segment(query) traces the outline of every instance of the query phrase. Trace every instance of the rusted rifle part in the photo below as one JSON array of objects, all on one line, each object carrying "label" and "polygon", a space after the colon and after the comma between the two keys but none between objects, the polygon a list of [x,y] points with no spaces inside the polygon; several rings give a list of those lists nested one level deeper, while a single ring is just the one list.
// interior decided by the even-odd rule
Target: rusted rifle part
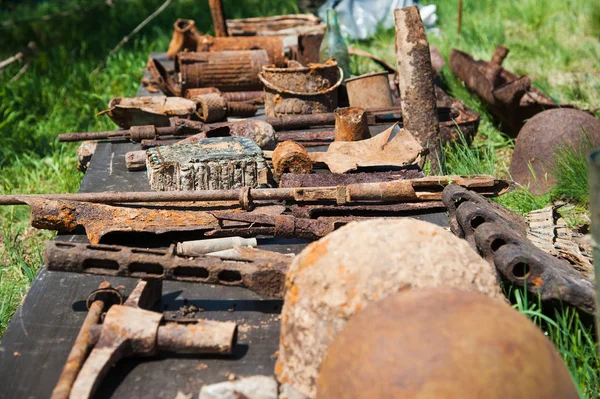
[{"label": "rusted rifle part", "polygon": [[230,19],[226,21],[229,32],[231,36],[258,36],[275,34],[279,31],[299,27],[309,27],[321,24],[321,19],[311,14],[291,14],[289,15],[281,15],[265,17],[259,17],[239,19]]},{"label": "rusted rifle part", "polygon": [[181,51],[195,51],[199,37],[203,35],[197,30],[194,20],[184,19],[177,19],[174,25],[174,32],[167,51],[168,58],[172,59]]},{"label": "rusted rifle part", "polygon": [[127,140],[135,142],[139,142],[150,139],[183,137],[192,135],[207,131],[211,128],[202,122],[178,118],[170,118],[170,125],[167,127],[157,127],[152,125],[140,126],[133,126],[128,129],[112,131],[94,132],[83,132],[59,134],[58,137],[60,142],[69,142],[93,140],[101,140],[120,141]]},{"label": "rusted rifle part", "polygon": [[392,181],[407,179],[416,179],[424,176],[416,169],[403,169],[403,170],[383,172],[379,172],[340,174],[319,173],[311,174],[302,174],[284,173],[280,178],[279,187],[284,188],[297,187],[320,187],[346,185],[350,184],[379,182]]},{"label": "rusted rifle part", "polygon": [[[400,202],[408,200],[430,201],[441,200],[441,189],[450,184],[481,191],[485,196],[497,196],[509,191],[512,187],[509,181],[497,179],[488,175],[475,175],[469,176],[448,175],[444,176],[435,176],[378,183],[350,184],[345,186],[329,187],[273,188],[252,189],[247,187],[239,189],[225,190],[159,192],[107,192],[64,194],[28,194],[0,196],[0,205],[33,205],[40,210],[40,222],[44,223],[43,209],[50,209],[55,216],[47,218],[47,222],[53,223],[62,219],[61,225],[75,227],[73,221],[74,211],[68,205],[68,201],[73,202],[105,204],[201,202],[238,201],[242,209],[248,209],[253,205],[253,201],[293,201],[300,202],[331,201],[340,204],[356,201],[387,201]],[[204,214],[195,219],[202,223],[207,223]],[[44,203],[48,201],[66,201],[66,207],[59,203]],[[135,211],[135,207],[126,208]],[[206,210],[206,206],[198,208]]]},{"label": "rusted rifle part", "polygon": [[497,205],[491,205],[486,199],[459,186],[448,186],[443,193],[443,200],[448,208],[452,230],[460,237],[464,238],[487,260],[495,266],[503,277],[520,287],[525,287],[534,294],[539,294],[542,300],[561,300],[590,313],[594,311],[595,292],[593,283],[563,260],[555,258],[536,247],[527,238],[519,223],[514,222],[519,218]]},{"label": "rusted rifle part", "polygon": [[490,112],[504,124],[504,129],[515,137],[523,125],[525,120],[546,109],[561,107],[573,108],[570,104],[557,104],[549,97],[532,86],[530,80],[526,75],[520,77],[500,66],[508,54],[508,48],[499,45],[495,51],[491,62],[480,60],[474,60],[472,56],[464,52],[455,49],[451,52],[449,64],[453,74],[463,81],[469,90],[476,93],[486,104]]},{"label": "rusted rifle part", "polygon": [[186,119],[193,117],[196,112],[197,103],[193,101],[179,97],[153,96],[147,97],[121,98],[112,98],[108,105],[108,109],[99,113],[98,115],[106,114],[120,127],[126,129],[136,126],[152,125],[158,127],[169,127],[171,123],[171,118],[175,117]]},{"label": "rusted rifle part", "polygon": [[411,132],[395,124],[384,132],[371,138],[358,141],[335,141],[329,145],[327,152],[313,152],[309,154],[314,163],[325,163],[332,173],[344,173],[362,168],[396,169],[415,166],[421,163],[423,156],[428,152],[419,143]]},{"label": "rusted rifle part", "polygon": [[223,4],[221,0],[209,0],[209,5],[211,12],[215,34],[218,37],[228,37],[228,32]]},{"label": "rusted rifle part", "polygon": [[258,76],[263,67],[269,64],[267,52],[263,50],[250,50],[246,51],[193,52],[182,52],[177,55],[175,65],[176,73],[181,75],[181,87],[180,92],[184,92],[188,89],[203,87],[215,87],[224,92],[231,91],[237,92],[242,91],[257,91],[263,88]]},{"label": "rusted rifle part", "polygon": [[287,59],[285,56],[285,50],[283,37],[279,36],[249,37],[215,37],[204,35],[199,38],[195,52],[202,52],[240,51],[257,50],[265,50],[267,54],[270,63],[280,67],[285,67],[287,64]]},{"label": "rusted rifle part", "polygon": [[276,176],[280,177],[283,173],[288,172],[296,174],[304,174],[309,173],[312,169],[312,162],[305,148],[301,145],[292,141],[286,141],[279,144],[273,152],[272,159],[274,172]]},{"label": "rusted rifle part", "polygon": [[98,289],[92,292],[87,298],[88,312],[70,352],[62,372],[56,385],[52,392],[51,399],[67,399],[70,393],[74,382],[85,360],[94,344],[94,340],[92,328],[100,323],[102,313],[114,304],[121,305],[123,302],[123,298],[120,292],[114,288],[106,281],[100,284]]},{"label": "rusted rifle part", "polygon": [[349,107],[347,108],[339,108],[334,111],[335,121],[335,141],[358,141],[372,138],[369,130],[366,109],[362,107]]},{"label": "rusted rifle part", "polygon": [[447,208],[442,201],[427,201],[425,202],[378,204],[366,203],[350,205],[294,205],[290,207],[291,212],[294,217],[301,218],[316,219],[320,221],[331,222],[336,222],[336,228],[347,222],[357,220],[361,220],[369,218],[383,218],[413,216],[422,213],[430,213],[436,211],[444,212]]},{"label": "rusted rifle part", "polygon": [[177,255],[175,245],[166,250],[160,249],[149,249],[110,245],[96,245],[50,241],[45,246],[44,263],[48,270],[125,277],[146,278],[243,287],[265,296],[281,298],[284,292],[285,274],[293,258],[279,253],[238,246],[233,247],[244,260],[239,262],[229,262],[213,256],[197,255],[193,257]]},{"label": "rusted rifle part", "polygon": [[70,392],[70,398],[88,398],[92,397],[110,368],[122,358],[133,356],[152,356],[161,352],[176,353],[214,354],[218,355],[231,354],[237,338],[237,325],[232,322],[223,322],[204,320],[175,322],[177,321],[163,321],[163,315],[149,310],[160,297],[162,281],[155,279],[151,281],[140,281],[124,305],[113,305],[106,313],[103,323],[92,327],[92,335],[97,338],[93,349],[85,361]]},{"label": "rusted rifle part", "polygon": [[424,147],[429,149],[433,163],[437,165],[441,139],[438,118],[436,108],[436,100],[433,79],[433,73],[428,42],[417,6],[413,6],[394,10],[396,33],[396,40],[395,44],[398,70],[400,78],[399,86],[402,103],[403,127],[414,133],[417,140]]}]

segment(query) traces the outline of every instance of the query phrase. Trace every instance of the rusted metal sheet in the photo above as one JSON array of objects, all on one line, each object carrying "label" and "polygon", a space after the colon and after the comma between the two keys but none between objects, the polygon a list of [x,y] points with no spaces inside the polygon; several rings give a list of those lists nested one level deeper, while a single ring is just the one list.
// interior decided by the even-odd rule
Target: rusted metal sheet
[{"label": "rusted metal sheet", "polygon": [[225,261],[218,257],[203,255],[177,255],[175,244],[166,250],[160,249],[149,249],[111,245],[96,245],[50,241],[45,244],[44,265],[50,270],[101,275],[146,278],[243,287],[265,296],[281,298],[283,296],[285,275],[293,257],[278,253],[240,246],[234,246],[242,261],[235,262]]},{"label": "rusted metal sheet", "polygon": [[263,50],[250,50],[246,51],[193,52],[183,52],[178,54],[176,58],[176,73],[181,75],[181,87],[180,92],[184,92],[188,89],[203,87],[215,87],[222,91],[256,91],[261,89],[262,85],[258,77],[263,67],[269,64],[268,54]]},{"label": "rusted metal sheet", "polygon": [[367,117],[366,109],[362,107],[350,107],[346,108],[339,108],[334,111],[335,121],[335,141],[358,141],[371,138]]},{"label": "rusted metal sheet", "polygon": [[333,339],[320,366],[317,382],[317,398],[365,399],[370,398],[448,398],[477,399],[483,396],[489,399],[518,398],[554,398],[577,399],[579,395],[568,370],[557,349],[538,327],[522,314],[501,301],[491,299],[479,293],[456,289],[411,287],[392,294],[378,302],[371,304],[351,318]]},{"label": "rusted metal sheet", "polygon": [[306,67],[296,62],[290,62],[286,68],[271,67],[269,66],[263,67],[258,76],[265,89],[265,111],[268,118],[291,114],[314,114],[333,111],[337,106],[337,90],[343,80],[343,73],[334,59],[321,64],[312,64]]},{"label": "rusted metal sheet", "polygon": [[516,136],[523,125],[524,121],[545,110],[558,107],[573,107],[567,104],[557,104],[549,97],[531,85],[531,81],[526,75],[521,77],[501,67],[502,62],[508,53],[508,49],[502,46],[497,46],[492,61],[488,62],[480,60],[476,61],[471,55],[455,49],[451,52],[449,64],[453,73],[464,82],[468,89],[476,93],[486,104],[490,112],[502,122],[505,131]]},{"label": "rusted metal sheet", "polygon": [[351,107],[379,108],[390,107],[394,106],[393,100],[388,78],[388,72],[383,72],[373,73],[375,72],[348,79],[345,81],[348,94],[349,103]]},{"label": "rusted metal sheet", "polygon": [[273,167],[275,175],[278,177],[287,172],[295,174],[308,174],[312,169],[312,162],[305,148],[301,145],[292,141],[286,141],[279,144],[274,151],[272,157]]},{"label": "rusted metal sheet", "polygon": [[102,323],[96,323],[85,327],[90,336],[85,349],[91,351],[78,371],[77,376],[68,394],[72,398],[88,398],[92,397],[113,364],[126,357],[137,356],[152,356],[161,352],[224,355],[231,354],[237,338],[237,325],[232,322],[222,322],[205,320],[165,321],[162,314],[146,310],[152,307],[161,296],[161,280],[151,281],[140,281],[132,293],[123,305],[114,305],[107,311]]},{"label": "rusted metal sheet", "polygon": [[555,171],[556,167],[556,158],[567,149],[576,153],[586,154],[594,148],[600,146],[600,120],[581,110],[563,108],[544,111],[528,120],[520,131],[516,141],[509,172],[516,182],[528,188],[533,194],[540,195],[549,191],[556,183]]},{"label": "rusted metal sheet", "polygon": [[436,166],[439,158],[440,138],[440,131],[436,106],[436,100],[433,79],[433,74],[429,46],[422,21],[417,6],[413,6],[394,10],[396,30],[396,57],[400,79],[399,86],[402,103],[403,127],[413,133],[420,145],[429,150],[432,163]]},{"label": "rusted metal sheet", "polygon": [[401,128],[396,124],[384,132],[369,139],[358,141],[333,141],[326,152],[310,152],[311,159],[316,163],[325,163],[332,173],[344,173],[362,168],[374,167],[381,168],[397,168],[419,164],[426,151],[409,131]]},{"label": "rusted metal sheet", "polygon": [[231,19],[227,20],[227,27],[231,36],[256,36],[276,34],[280,31],[290,29],[301,27],[313,27],[321,23],[321,19],[311,14],[292,14],[288,15],[281,15],[266,17],[260,17],[240,19]]},{"label": "rusted metal sheet", "polygon": [[213,22],[214,31],[217,37],[224,37],[228,36],[228,32],[225,15],[224,9],[223,5],[222,0],[209,0],[209,5]]},{"label": "rusted metal sheet", "polygon": [[196,102],[179,97],[152,96],[148,97],[120,98],[114,98],[109,102],[107,110],[101,112],[100,114],[106,114],[121,128],[128,129],[134,126],[152,125],[158,127],[166,127],[170,126],[170,118],[177,117],[187,119],[193,116],[196,112]]},{"label": "rusted metal sheet", "polygon": [[518,286],[525,287],[531,292],[539,295],[542,300],[560,300],[590,313],[594,312],[595,292],[593,283],[563,260],[554,257],[539,249],[528,240],[520,225],[514,223],[515,216],[505,217],[509,212],[490,205],[484,198],[461,187],[452,185],[447,187],[443,193],[443,201],[447,205],[452,229],[461,237],[466,239],[486,260],[495,265],[502,276]]}]

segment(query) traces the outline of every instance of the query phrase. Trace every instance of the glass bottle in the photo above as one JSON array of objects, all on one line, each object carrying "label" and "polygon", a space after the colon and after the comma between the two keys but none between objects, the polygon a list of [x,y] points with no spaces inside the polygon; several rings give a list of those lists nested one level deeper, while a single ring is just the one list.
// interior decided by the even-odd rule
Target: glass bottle
[{"label": "glass bottle", "polygon": [[348,50],[343,37],[342,36],[338,21],[337,12],[333,9],[327,9],[327,27],[320,49],[320,61],[323,62],[327,61],[330,57],[334,57],[337,61],[339,66],[343,71],[344,75],[344,80],[351,77],[350,68],[350,60]]}]

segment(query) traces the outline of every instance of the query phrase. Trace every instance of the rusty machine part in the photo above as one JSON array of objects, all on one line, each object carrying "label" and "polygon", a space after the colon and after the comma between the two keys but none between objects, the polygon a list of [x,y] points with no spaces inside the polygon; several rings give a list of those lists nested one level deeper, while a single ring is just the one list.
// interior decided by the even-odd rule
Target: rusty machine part
[{"label": "rusty machine part", "polygon": [[196,50],[198,38],[203,35],[197,30],[194,20],[184,19],[177,19],[174,24],[174,31],[167,52],[168,58],[173,59],[179,51],[194,51]]},{"label": "rusty machine part", "polygon": [[114,304],[119,305],[123,304],[123,296],[118,290],[114,288],[106,280],[99,285],[98,289],[92,292],[88,297],[87,304],[88,312],[74,343],[58,381],[51,395],[51,399],[67,399],[78,373],[86,359],[90,348],[93,347],[93,341],[92,328],[100,323],[102,314]]},{"label": "rusty machine part", "polygon": [[[108,204],[178,202],[193,202],[238,201],[242,209],[250,209],[255,201],[333,202],[341,205],[358,201],[389,202],[435,201],[442,199],[441,190],[448,185],[458,185],[487,196],[499,196],[511,189],[510,182],[487,175],[476,175],[468,176],[446,175],[375,183],[351,184],[343,186],[288,188],[261,188],[253,189],[246,187],[239,189],[167,192],[107,192],[60,194],[18,194],[0,196],[0,205],[39,205],[42,218],[45,201],[69,201],[85,203]],[[65,216],[73,215],[74,210],[59,204],[47,204],[56,210],[51,212]],[[67,226],[73,222],[63,222]]]},{"label": "rusty machine part", "polygon": [[217,37],[227,37],[228,33],[225,15],[224,9],[223,5],[222,0],[209,0],[209,5],[213,22],[214,31]]},{"label": "rusty machine part", "polygon": [[477,293],[445,288],[423,288],[402,291],[367,306],[365,310],[353,316],[334,339],[321,366],[317,382],[317,398],[453,398],[472,399],[484,397],[491,399],[510,398],[579,398],[578,392],[562,359],[553,344],[530,320],[506,304]]},{"label": "rusty machine part", "polygon": [[253,104],[240,102],[230,102],[225,99],[225,97],[218,93],[210,93],[192,97],[190,98],[197,104],[198,108],[196,115],[200,120],[206,123],[211,123],[225,120],[228,116],[243,117],[249,117],[255,115],[257,111],[257,107]]},{"label": "rusty machine part", "polygon": [[292,141],[286,141],[279,144],[275,149],[272,156],[272,160],[275,174],[278,177],[284,173],[305,174],[309,173],[312,169],[312,162],[306,150],[302,145]]},{"label": "rusty machine part", "polygon": [[584,111],[566,108],[548,110],[540,113],[528,120],[519,133],[515,145],[510,168],[511,177],[518,183],[528,188],[533,194],[540,195],[546,193],[557,181],[553,174],[556,167],[555,160],[561,151],[570,150],[586,154],[600,145],[600,121]]},{"label": "rusty machine part", "polygon": [[343,80],[343,73],[335,60],[331,59],[324,63],[314,64],[305,67],[297,62],[290,62],[287,68],[281,68],[269,66],[264,66],[258,76],[264,86],[265,94],[265,113],[269,118],[292,114],[313,114],[331,112],[337,107],[337,91]]},{"label": "rusty machine part", "polygon": [[348,94],[349,103],[351,107],[380,108],[390,107],[394,106],[391,89],[388,78],[388,72],[374,72],[351,78],[345,81]]},{"label": "rusty machine part", "polygon": [[274,369],[280,383],[292,385],[303,394],[314,398],[316,391],[316,382],[321,364],[328,348],[347,321],[373,302],[407,289],[444,286],[469,291],[478,291],[501,301],[503,296],[498,285],[494,268],[486,262],[465,242],[439,226],[427,222],[409,218],[377,219],[349,224],[310,244],[294,258],[286,279],[286,290],[282,312],[279,355]]},{"label": "rusty machine part", "polygon": [[143,278],[243,287],[264,296],[281,298],[283,296],[285,275],[293,258],[284,254],[239,246],[233,246],[243,260],[235,262],[226,261],[213,256],[201,255],[177,255],[176,246],[172,245],[169,249],[149,249],[111,245],[75,243],[48,241],[45,246],[44,263],[48,270],[111,276]]},{"label": "rusty machine part", "polygon": [[165,127],[157,127],[153,125],[139,126],[132,126],[128,129],[112,131],[90,132],[82,132],[59,134],[58,138],[60,142],[71,142],[93,140],[125,141],[140,142],[143,140],[149,140],[161,138],[171,138],[186,137],[210,130],[208,126],[202,122],[174,117],[169,119],[169,126]]},{"label": "rusty machine part", "polygon": [[542,300],[559,300],[590,313],[594,312],[595,292],[593,283],[572,267],[567,261],[553,257],[537,247],[526,238],[526,233],[519,224],[515,223],[515,216],[511,216],[509,212],[495,204],[491,205],[489,201],[477,194],[458,186],[447,186],[443,192],[443,200],[448,208],[451,228],[454,233],[465,239],[489,262],[495,265],[500,274],[510,282],[535,294],[539,294]]},{"label": "rusty machine part", "polygon": [[338,108],[334,111],[335,121],[335,141],[358,141],[372,138],[369,129],[366,109],[362,107],[348,107],[346,108]]},{"label": "rusty machine part", "polygon": [[187,119],[193,116],[196,111],[196,104],[194,101],[178,97],[154,96],[147,97],[121,98],[112,98],[108,105],[108,109],[99,113],[98,115],[106,114],[120,127],[126,129],[136,126],[152,125],[158,127],[166,127],[170,126],[170,118],[175,117]]},{"label": "rusty machine part", "polygon": [[229,102],[239,102],[257,104],[264,103],[264,92],[262,91],[231,92],[222,92],[218,89],[214,87],[206,87],[204,88],[187,89],[185,92],[185,98],[190,99],[193,97],[208,94],[215,93],[219,94],[224,97],[225,100]]},{"label": "rusty machine part", "polygon": [[317,187],[345,185],[359,183],[393,181],[407,179],[414,179],[421,178],[422,174],[416,169],[403,169],[403,170],[383,172],[368,172],[345,174],[331,174],[325,173],[303,174],[284,173],[280,178],[279,187],[285,188],[294,187]]},{"label": "rusty machine part", "polygon": [[417,6],[412,6],[394,10],[396,33],[396,57],[400,79],[399,86],[402,104],[403,127],[414,133],[417,140],[424,147],[429,149],[433,164],[437,165],[441,140],[440,135],[440,130],[436,108],[436,99],[433,81],[433,73],[429,46],[422,21]]},{"label": "rusty machine part", "polygon": [[314,15],[310,14],[291,14],[289,15],[281,15],[265,17],[259,17],[239,19],[230,19],[226,21],[228,30],[231,36],[258,36],[278,34],[280,30],[285,30],[304,27],[313,27],[321,24],[321,19]]},{"label": "rusty machine part", "polygon": [[[329,145],[327,152],[313,152],[309,154],[313,162],[326,164],[332,173],[345,173],[362,168],[392,169],[415,167],[423,162],[423,156],[427,154],[427,150],[422,147],[411,132],[395,124],[382,133],[370,138],[357,141],[335,141]],[[336,128],[336,137],[338,136]]]},{"label": "rusty machine part", "polygon": [[[77,348],[89,353],[79,370],[74,370],[76,377],[68,394],[63,388],[69,383],[65,380],[59,380],[57,388],[61,388],[56,397],[85,398],[92,397],[113,364],[126,357],[137,356],[153,356],[161,352],[172,353],[227,355],[231,354],[237,338],[237,325],[233,322],[222,322],[209,320],[179,321],[173,320],[165,321],[162,314],[149,311],[160,298],[161,294],[162,280],[140,281],[123,305],[113,304],[106,313],[102,323],[85,323],[83,332],[89,336],[89,340],[76,342]],[[98,293],[93,292],[87,302],[94,304]],[[68,370],[73,366],[68,363],[64,369]]]},{"label": "rusty machine part", "polygon": [[263,50],[247,50],[242,51],[196,52],[182,52],[177,54],[175,66],[176,73],[181,79],[181,87],[178,92],[184,92],[188,89],[203,87],[215,87],[224,92],[231,91],[237,92],[242,91],[256,91],[263,88],[258,76],[263,67],[269,64],[268,54]]},{"label": "rusty machine part", "polygon": [[474,60],[472,56],[459,50],[453,49],[450,55],[449,65],[454,75],[464,82],[467,88],[475,93],[486,103],[489,110],[504,126],[504,130],[516,136],[526,120],[538,113],[551,108],[563,107],[573,107],[566,104],[557,104],[548,96],[531,85],[531,79],[526,75],[520,77],[501,66],[509,51],[506,47],[497,46],[491,62],[480,60]]},{"label": "rusty machine part", "polygon": [[197,47],[195,51],[200,52],[240,51],[255,50],[265,50],[268,57],[269,63],[281,67],[287,66],[287,59],[285,56],[285,50],[283,37],[279,36],[243,37],[215,37],[204,35],[198,39]]}]

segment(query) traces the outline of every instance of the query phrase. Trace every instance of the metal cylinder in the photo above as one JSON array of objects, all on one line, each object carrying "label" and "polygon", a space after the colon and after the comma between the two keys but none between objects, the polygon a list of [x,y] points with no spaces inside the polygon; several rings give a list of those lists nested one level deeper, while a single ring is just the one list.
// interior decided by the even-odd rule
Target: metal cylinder
[{"label": "metal cylinder", "polygon": [[[590,210],[592,226],[593,250],[593,259],[600,259],[600,172],[600,150],[595,150],[588,158],[588,174],[589,186]],[[594,262],[595,270],[596,294],[596,323],[597,327],[596,331],[600,332],[600,261]],[[598,335],[600,338],[600,333]]]},{"label": "metal cylinder", "polygon": [[213,21],[214,30],[217,37],[224,37],[228,36],[228,32],[223,4],[221,0],[209,0],[209,5]]},{"label": "metal cylinder", "polygon": [[268,54],[263,50],[245,51],[199,52],[189,52],[179,53],[176,58],[176,72],[180,74],[181,80],[181,91],[184,92],[188,89],[203,87],[215,87],[222,91],[253,91],[260,90],[262,86],[258,76],[263,67],[269,64]]},{"label": "metal cylinder", "polygon": [[244,246],[257,247],[257,242],[256,238],[245,238],[236,236],[234,237],[230,237],[209,239],[190,241],[181,242],[177,244],[177,254],[185,256],[196,256],[218,251],[230,249],[236,245],[239,246]]},{"label": "metal cylinder", "polygon": [[349,107],[347,108],[339,108],[334,111],[335,119],[335,141],[358,141],[370,138],[371,137],[368,124],[366,109],[362,107]]},{"label": "metal cylinder", "polygon": [[211,93],[190,98],[198,104],[198,109],[196,113],[200,120],[206,123],[211,123],[225,120],[227,117],[227,109],[228,109],[226,100],[218,93]]},{"label": "metal cylinder", "polygon": [[394,106],[393,99],[388,77],[388,72],[370,73],[346,80],[346,86],[350,107],[383,108]]},{"label": "metal cylinder", "polygon": [[274,168],[274,172],[276,176],[280,176],[284,173],[289,172],[289,173],[302,174],[310,173],[312,169],[312,161],[304,147],[300,144],[293,141],[286,141],[277,145],[272,155],[272,160]]},{"label": "metal cylinder", "polygon": [[191,324],[175,323],[169,323],[159,326],[157,337],[157,344],[159,351],[164,352],[206,354],[231,354],[236,343],[237,339],[237,324],[234,322],[223,322],[208,320],[199,320]]},{"label": "metal cylinder", "polygon": [[208,51],[212,52],[225,51],[266,50],[270,63],[280,67],[285,67],[287,63],[285,55],[285,48],[282,36],[264,36],[242,37],[220,37],[202,36],[197,45],[196,51],[201,52]]}]

